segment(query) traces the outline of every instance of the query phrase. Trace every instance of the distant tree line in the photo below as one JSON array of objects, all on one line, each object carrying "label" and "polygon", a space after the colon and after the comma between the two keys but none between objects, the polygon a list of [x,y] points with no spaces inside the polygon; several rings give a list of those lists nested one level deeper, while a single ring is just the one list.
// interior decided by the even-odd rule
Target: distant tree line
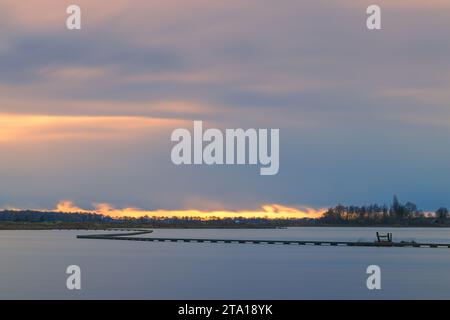
[{"label": "distant tree line", "polygon": [[446,223],[449,218],[449,212],[447,208],[441,207],[433,213],[426,212],[419,210],[416,204],[409,202],[403,204],[398,200],[397,196],[394,196],[391,206],[374,204],[363,206],[347,206],[339,205],[328,209],[325,213],[319,220],[324,223],[333,224],[411,224],[442,223]]},{"label": "distant tree line", "polygon": [[65,222],[108,222],[114,219],[110,217],[99,214],[91,213],[77,213],[55,212],[50,212],[30,210],[4,210],[0,212],[0,221],[25,222],[54,222],[58,221]]}]

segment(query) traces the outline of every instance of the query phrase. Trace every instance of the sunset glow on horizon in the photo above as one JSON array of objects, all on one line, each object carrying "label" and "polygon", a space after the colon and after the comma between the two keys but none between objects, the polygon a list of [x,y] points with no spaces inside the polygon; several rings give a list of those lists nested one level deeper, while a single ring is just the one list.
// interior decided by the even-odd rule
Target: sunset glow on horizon
[{"label": "sunset glow on horizon", "polygon": [[[234,211],[222,210],[199,210],[195,209],[165,210],[161,209],[155,210],[145,210],[137,208],[126,208],[118,209],[108,204],[103,203],[99,204],[94,204],[94,210],[88,210],[76,206],[72,201],[64,200],[58,203],[54,209],[36,209],[35,211],[74,213],[96,214],[100,214],[114,218],[121,218],[125,217],[136,218],[144,217],[167,218],[177,217],[178,218],[185,217],[205,219],[206,220],[214,218],[256,218],[281,219],[320,218],[327,209],[316,209],[308,207],[290,207],[277,204],[268,204],[262,205],[260,209],[256,210],[238,210]],[[23,209],[9,208],[11,210],[21,210]]]}]

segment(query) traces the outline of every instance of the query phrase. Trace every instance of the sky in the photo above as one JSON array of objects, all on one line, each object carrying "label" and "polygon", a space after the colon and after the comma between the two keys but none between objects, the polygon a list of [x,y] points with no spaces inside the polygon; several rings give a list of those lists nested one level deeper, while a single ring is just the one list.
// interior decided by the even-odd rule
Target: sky
[{"label": "sky", "polygon": [[[129,212],[198,213],[212,212],[226,215],[245,212],[258,215],[317,216],[326,207],[340,203],[349,204],[389,203],[395,193],[404,201],[412,201],[425,210],[434,210],[442,206],[450,207],[450,58],[450,2],[446,0],[418,1],[395,0],[377,1],[382,11],[382,30],[370,31],[366,28],[366,8],[374,2],[356,0],[232,0],[224,1],[190,0],[150,1],[104,0],[0,0],[0,208],[53,208],[66,205],[85,210],[103,209],[113,215]],[[260,176],[256,166],[175,166],[170,159],[172,131],[177,128],[192,129],[194,120],[200,120],[209,128],[280,128],[280,169],[276,176]],[[82,12],[82,30],[70,31],[66,28],[66,7],[78,4]]]}]

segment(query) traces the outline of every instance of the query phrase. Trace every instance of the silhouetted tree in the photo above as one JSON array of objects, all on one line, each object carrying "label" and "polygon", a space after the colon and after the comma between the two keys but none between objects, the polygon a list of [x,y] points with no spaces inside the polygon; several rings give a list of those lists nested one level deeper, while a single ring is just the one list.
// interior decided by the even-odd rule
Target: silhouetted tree
[{"label": "silhouetted tree", "polygon": [[401,206],[399,201],[396,195],[394,195],[393,198],[393,200],[390,211],[391,212],[391,216],[397,218],[399,217],[400,209]]},{"label": "silhouetted tree", "polygon": [[449,214],[448,208],[442,207],[438,209],[435,214],[436,214],[436,218],[437,218],[441,221],[445,221],[447,218]]},{"label": "silhouetted tree", "polygon": [[409,202],[407,202],[404,206],[404,211],[405,217],[411,218],[417,215],[419,211],[416,204]]},{"label": "silhouetted tree", "polygon": [[[407,207],[402,205],[398,199],[396,195],[394,195],[393,200],[393,202],[391,208],[391,212],[394,217],[400,220],[401,220],[406,217],[408,217],[410,213]],[[417,208],[414,204],[410,203],[407,204],[413,209],[417,210]]]}]

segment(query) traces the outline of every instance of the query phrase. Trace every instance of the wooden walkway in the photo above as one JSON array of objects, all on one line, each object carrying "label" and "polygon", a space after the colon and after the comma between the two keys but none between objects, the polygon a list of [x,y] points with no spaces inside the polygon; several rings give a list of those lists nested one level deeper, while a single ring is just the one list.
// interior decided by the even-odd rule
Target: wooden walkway
[{"label": "wooden walkway", "polygon": [[154,232],[150,230],[131,230],[134,232],[109,234],[89,235],[78,235],[77,238],[82,239],[100,239],[111,240],[134,241],[159,242],[171,242],[194,243],[222,243],[229,244],[233,243],[238,244],[251,244],[290,245],[313,246],[329,246],[352,247],[400,247],[404,248],[408,247],[421,248],[450,248],[450,243],[427,243],[405,242],[361,242],[339,241],[314,241],[292,240],[276,240],[230,239],[219,239],[197,238],[170,238],[148,237],[135,237],[135,236]]}]

